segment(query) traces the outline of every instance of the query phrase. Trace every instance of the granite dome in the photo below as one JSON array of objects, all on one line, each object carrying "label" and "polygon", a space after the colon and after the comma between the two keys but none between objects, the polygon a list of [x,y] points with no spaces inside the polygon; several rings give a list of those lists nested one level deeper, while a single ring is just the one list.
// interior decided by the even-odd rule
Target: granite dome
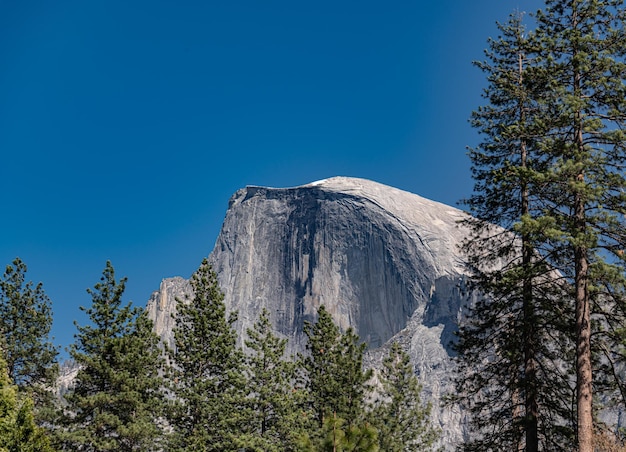
[{"label": "granite dome", "polygon": [[[369,346],[369,362],[376,366],[388,343],[398,340],[410,354],[417,373],[424,386],[425,396],[434,403],[434,419],[444,430],[444,443],[448,449],[461,440],[462,413],[454,407],[442,407],[439,402],[444,393],[452,389],[450,378],[454,368],[450,344],[463,308],[470,296],[465,287],[465,272],[459,246],[467,232],[459,223],[464,214],[459,210],[398,189],[364,179],[335,177],[296,187],[278,188],[251,186],[238,190],[231,198],[222,228],[209,259],[218,275],[228,309],[239,311],[239,320],[236,326],[241,337],[253,324],[262,308],[267,308],[276,331],[290,340],[289,353],[303,351],[305,340],[302,328],[305,321],[314,321],[318,307],[323,303],[343,330],[352,326]],[[158,333],[167,341],[171,341],[172,316],[176,308],[176,300],[191,292],[188,281],[181,278],[165,279],[149,301],[148,308]]]}]

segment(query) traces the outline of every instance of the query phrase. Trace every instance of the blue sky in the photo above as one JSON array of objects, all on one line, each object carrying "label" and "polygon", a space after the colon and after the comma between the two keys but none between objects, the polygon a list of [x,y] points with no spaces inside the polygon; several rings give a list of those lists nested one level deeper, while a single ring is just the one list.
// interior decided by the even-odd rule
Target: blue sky
[{"label": "blue sky", "polygon": [[112,261],[118,275],[129,277],[125,298],[143,306],[163,277],[190,275],[213,248],[232,192],[246,185],[293,186],[337,175],[367,178],[453,205],[472,192],[465,147],[479,142],[467,119],[481,101],[484,77],[470,62],[481,58],[488,37],[496,35],[495,21],[504,21],[513,10],[533,11],[542,6],[540,1],[482,0],[478,3],[458,0],[400,1],[257,1],[0,0],[0,263],[2,268],[18,256],[29,266],[28,278],[42,283],[53,304],[55,342],[64,347],[73,341],[73,321],[86,322],[78,307],[91,304],[86,290],[98,281],[107,259]]}]

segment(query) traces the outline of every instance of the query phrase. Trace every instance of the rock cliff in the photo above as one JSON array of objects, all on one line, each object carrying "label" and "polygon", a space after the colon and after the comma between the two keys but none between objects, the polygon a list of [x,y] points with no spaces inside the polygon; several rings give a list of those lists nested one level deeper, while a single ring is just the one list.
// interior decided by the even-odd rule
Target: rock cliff
[{"label": "rock cliff", "polygon": [[[362,179],[337,177],[294,188],[247,187],[236,192],[230,200],[224,223],[210,260],[218,275],[228,308],[239,312],[238,332],[242,333],[253,324],[262,308],[267,307],[277,332],[290,339],[290,353],[301,351],[304,345],[303,321],[314,321],[317,308],[324,303],[342,329],[352,326],[369,346],[368,360],[373,365],[378,365],[388,343],[399,340],[411,356],[417,373],[424,386],[424,395],[434,403],[434,419],[444,431],[444,444],[448,450],[462,438],[462,413],[454,408],[440,406],[441,397],[451,389],[450,376],[453,369],[450,344],[463,307],[469,301],[464,289],[464,264],[457,248],[466,233],[457,222],[464,216],[460,210],[397,189]],[[186,279],[164,279],[160,288],[150,299],[148,307],[159,334],[171,343],[172,314],[176,307],[176,299],[191,289]]]}]

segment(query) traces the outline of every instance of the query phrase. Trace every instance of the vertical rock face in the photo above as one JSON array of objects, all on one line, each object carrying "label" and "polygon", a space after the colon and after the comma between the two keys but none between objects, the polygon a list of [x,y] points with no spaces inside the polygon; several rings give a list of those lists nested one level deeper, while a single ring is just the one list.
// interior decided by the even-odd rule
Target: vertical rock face
[{"label": "vertical rock face", "polygon": [[[276,330],[290,341],[290,353],[301,351],[304,346],[303,325],[306,320],[313,321],[318,307],[324,303],[342,330],[352,326],[370,347],[369,361],[376,366],[391,340],[399,340],[410,354],[427,396],[435,405],[435,419],[443,429],[447,448],[459,441],[461,436],[460,415],[456,409],[440,407],[439,400],[450,389],[450,374],[453,367],[450,344],[462,307],[467,301],[463,288],[464,270],[458,247],[465,233],[458,224],[463,215],[461,211],[400,190],[362,179],[337,177],[299,187],[284,189],[249,187],[237,191],[231,199],[223,226],[210,259],[220,281],[228,308],[239,312],[238,330],[242,335],[254,323],[261,309],[267,307]],[[176,297],[182,298],[190,290],[188,282],[180,278],[165,280],[149,301],[149,310],[158,331],[166,340],[171,341],[171,314],[175,311]]]},{"label": "vertical rock face", "polygon": [[174,345],[173,327],[175,322],[174,317],[178,300],[184,300],[192,294],[192,287],[188,280],[178,277],[163,279],[160,285],[159,290],[153,293],[148,302],[147,307],[148,316],[153,321],[156,332],[171,349]]}]

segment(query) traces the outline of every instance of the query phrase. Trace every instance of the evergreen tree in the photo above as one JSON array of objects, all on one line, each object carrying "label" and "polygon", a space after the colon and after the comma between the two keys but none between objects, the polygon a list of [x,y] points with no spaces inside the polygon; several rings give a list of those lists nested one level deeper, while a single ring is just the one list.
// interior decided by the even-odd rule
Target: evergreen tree
[{"label": "evergreen tree", "polygon": [[454,400],[461,401],[470,409],[474,439],[464,446],[466,450],[530,450],[567,448],[572,439],[571,400],[567,367],[568,351],[572,348],[566,291],[550,264],[557,249],[552,248],[554,219],[544,208],[546,193],[545,182],[553,158],[544,152],[542,146],[553,112],[548,101],[554,94],[546,89],[545,76],[534,48],[534,35],[526,31],[520,14],[513,14],[507,23],[499,25],[501,36],[488,42],[487,61],[475,63],[487,76],[489,84],[484,96],[490,103],[473,113],[472,123],[485,137],[479,148],[469,150],[476,193],[466,202],[475,217],[465,220],[472,233],[463,246],[473,272],[473,283],[485,296],[472,307],[467,321],[461,328],[458,345],[460,375]]},{"label": "evergreen tree", "polygon": [[52,310],[50,300],[44,292],[42,282],[34,286],[31,281],[26,281],[27,266],[17,257],[11,265],[7,266],[0,282],[0,337],[6,351],[6,358],[9,375],[20,390],[27,390],[34,399],[38,421],[44,420],[52,406],[52,390],[58,373],[57,355],[59,350],[50,341],[49,336],[52,323]]},{"label": "evergreen tree", "polygon": [[323,304],[318,310],[318,319],[315,324],[305,323],[304,331],[308,340],[306,347],[308,354],[302,361],[302,367],[306,376],[307,389],[309,393],[311,407],[319,426],[322,428],[324,417],[336,413],[338,401],[341,396],[341,390],[336,379],[337,375],[337,354],[336,350],[340,335],[339,329],[334,322],[330,314]]},{"label": "evergreen tree", "polygon": [[284,360],[284,356],[287,340],[279,338],[273,333],[268,311],[264,308],[253,328],[247,331],[248,339],[245,343],[250,352],[246,360],[246,371],[248,396],[246,400],[250,418],[245,437],[242,437],[242,449],[249,451],[294,451],[295,440],[306,427],[309,422],[309,416],[304,407],[303,389],[296,386],[296,363]]},{"label": "evergreen tree", "polygon": [[58,435],[64,448],[82,451],[156,451],[162,449],[162,430],[160,422],[164,400],[163,390],[164,382],[161,376],[163,360],[158,337],[154,334],[152,323],[143,310],[132,307],[130,303],[122,306],[122,296],[125,288],[126,278],[116,281],[113,266],[107,261],[101,281],[88,291],[92,298],[91,308],[80,307],[88,316],[91,324],[77,327],[76,343],[71,348],[71,356],[80,367],[73,387],[66,397],[64,428],[59,429]]},{"label": "evergreen tree", "polygon": [[374,426],[378,431],[380,450],[387,452],[432,451],[434,442],[439,438],[440,432],[433,428],[430,422],[430,416],[431,408],[430,404],[423,404],[421,400],[421,388],[415,375],[408,354],[401,349],[398,343],[394,342],[391,347],[388,356],[384,359],[379,378],[382,388],[372,413],[371,418]]},{"label": "evergreen tree", "polygon": [[361,341],[352,328],[348,328],[341,336],[336,351],[337,370],[336,377],[338,387],[342,389],[335,412],[346,420],[349,427],[355,424],[362,424],[367,416],[367,407],[365,401],[371,387],[368,383],[374,372],[370,369],[364,369],[363,358],[368,345]]},{"label": "evergreen tree", "polygon": [[247,411],[244,400],[245,378],[243,372],[244,355],[236,344],[236,334],[232,326],[237,318],[236,313],[226,314],[226,307],[223,301],[224,296],[219,287],[217,276],[205,258],[191,279],[194,294],[192,300],[178,301],[175,328],[175,350],[171,351],[172,368],[171,372],[173,403],[168,415],[173,434],[169,450],[220,451],[238,450],[242,435],[246,430]]},{"label": "evergreen tree", "polygon": [[0,405],[0,452],[53,452],[52,448],[44,430],[35,424],[33,410],[33,401],[27,393],[18,393],[18,387],[14,385],[9,376],[8,367],[4,358],[4,350],[0,349]]},{"label": "evergreen tree", "polygon": [[343,335],[334,323],[330,314],[323,304],[318,310],[318,319],[315,324],[305,323],[304,331],[308,339],[306,347],[308,354],[304,359],[302,364],[306,377],[311,406],[320,428],[324,426],[324,419],[328,417],[337,417],[343,419],[349,427],[360,424],[365,416],[365,393],[368,388],[367,383],[371,376],[371,370],[363,371],[363,357],[366,347],[350,327]]},{"label": "evergreen tree", "polygon": [[[625,132],[626,110],[626,36],[625,29],[626,9],[622,0],[547,0],[545,10],[537,14],[537,46],[547,77],[547,87],[555,94],[546,99],[553,114],[548,124],[550,129],[542,148],[553,160],[549,181],[551,185],[550,196],[545,204],[555,219],[560,254],[553,262],[571,285],[575,317],[576,355],[577,440],[579,452],[593,451],[593,385],[604,375],[593,372],[594,354],[605,340],[606,349],[613,349],[617,338],[604,328],[624,321],[624,250],[626,246],[626,136]],[[609,360],[619,356],[607,353]],[[602,341],[594,343],[593,335]],[[594,332],[594,324],[601,329]]]}]

